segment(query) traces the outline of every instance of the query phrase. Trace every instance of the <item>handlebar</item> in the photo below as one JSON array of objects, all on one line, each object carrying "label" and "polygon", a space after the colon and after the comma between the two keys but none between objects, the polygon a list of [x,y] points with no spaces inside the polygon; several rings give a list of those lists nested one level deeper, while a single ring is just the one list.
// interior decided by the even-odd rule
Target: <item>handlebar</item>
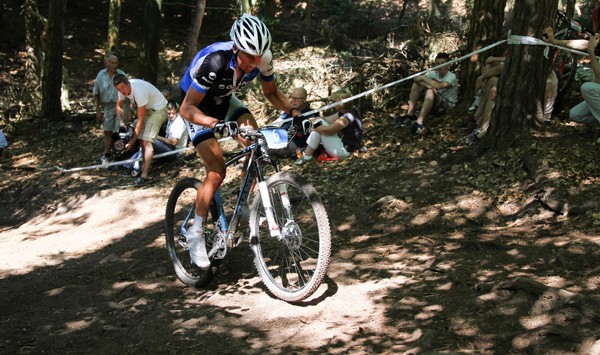
[{"label": "handlebar", "polygon": [[301,115],[296,115],[298,116],[288,118],[281,121],[276,122],[276,124],[268,124],[264,126],[256,128],[239,128],[236,136],[239,136],[243,138],[255,139],[263,135],[261,132],[262,129],[269,128],[281,128],[282,125],[287,122],[292,121],[290,128],[295,127],[295,129],[300,129],[307,134],[311,132],[315,127],[315,126],[311,120]]}]

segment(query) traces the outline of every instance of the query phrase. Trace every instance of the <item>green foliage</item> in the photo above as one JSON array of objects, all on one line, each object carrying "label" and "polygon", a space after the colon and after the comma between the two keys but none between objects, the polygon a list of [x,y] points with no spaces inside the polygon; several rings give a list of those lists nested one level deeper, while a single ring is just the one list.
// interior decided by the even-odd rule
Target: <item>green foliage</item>
[{"label": "green foliage", "polygon": [[355,4],[348,0],[315,0],[315,5],[326,8],[328,12],[333,13],[339,14],[343,14],[349,11],[353,11],[357,8]]}]

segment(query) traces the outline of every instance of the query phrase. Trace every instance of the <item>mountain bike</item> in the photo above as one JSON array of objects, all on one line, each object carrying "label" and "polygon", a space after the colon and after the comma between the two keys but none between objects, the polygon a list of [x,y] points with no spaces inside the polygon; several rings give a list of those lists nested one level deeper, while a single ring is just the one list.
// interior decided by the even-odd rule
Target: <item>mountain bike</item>
[{"label": "mountain bike", "polygon": [[[569,90],[575,79],[577,68],[577,55],[571,52],[561,48],[554,48],[553,67],[557,75],[559,83],[558,88],[558,96],[561,96]],[[557,10],[554,26],[554,37],[557,39],[579,39],[586,35],[589,36],[589,32],[578,22],[567,17],[566,13]]]},{"label": "mountain bike", "polygon": [[[324,279],[330,261],[331,245],[331,229],[327,212],[316,190],[306,179],[295,173],[282,171],[275,153],[288,145],[288,137],[293,137],[295,132],[273,127],[266,126],[258,129],[240,129],[239,135],[251,141],[249,146],[234,154],[226,163],[228,171],[246,157],[248,160],[234,206],[228,203],[222,192],[227,184],[223,184],[214,196],[204,228],[207,252],[212,265],[206,270],[199,269],[191,260],[186,235],[187,229],[194,223],[196,191],[203,182],[194,178],[187,178],[178,182],[172,190],[168,199],[166,210],[166,245],[177,276],[186,285],[202,287],[213,281],[220,263],[232,248],[247,240],[254,255],[254,263],[265,286],[275,297],[290,302],[302,301],[312,295],[319,287]],[[249,209],[247,204],[254,182],[258,188]]]}]

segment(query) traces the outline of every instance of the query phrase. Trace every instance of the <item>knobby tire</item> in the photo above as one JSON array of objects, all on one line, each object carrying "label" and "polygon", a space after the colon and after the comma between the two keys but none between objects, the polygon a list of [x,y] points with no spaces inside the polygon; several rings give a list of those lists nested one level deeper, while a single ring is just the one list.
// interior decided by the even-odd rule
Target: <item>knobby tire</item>
[{"label": "knobby tire", "polygon": [[[250,237],[251,247],[255,255],[255,265],[267,289],[277,298],[290,302],[302,301],[311,296],[319,287],[325,278],[331,254],[331,229],[326,210],[313,186],[297,174],[286,172],[270,176],[267,181],[267,185],[276,222],[283,237],[279,239],[270,235],[260,194],[255,196],[250,214]],[[280,186],[286,186],[292,211],[293,220],[287,219],[280,194]]]},{"label": "knobby tire", "polygon": [[[214,279],[218,264],[215,260],[207,270],[203,270],[197,267],[191,260],[188,247],[181,229],[182,225],[186,223],[183,229],[187,230],[193,223],[196,192],[201,183],[198,179],[192,178],[187,178],[178,182],[172,190],[168,199],[165,216],[166,228],[166,243],[169,255],[172,261],[177,277],[185,284],[190,286],[201,287],[205,286]],[[208,250],[210,250],[213,239],[211,238],[214,225],[213,221],[218,220],[214,200],[207,219],[205,222],[205,235],[207,235],[206,245]],[[190,219],[186,222],[186,217],[191,213]]]}]

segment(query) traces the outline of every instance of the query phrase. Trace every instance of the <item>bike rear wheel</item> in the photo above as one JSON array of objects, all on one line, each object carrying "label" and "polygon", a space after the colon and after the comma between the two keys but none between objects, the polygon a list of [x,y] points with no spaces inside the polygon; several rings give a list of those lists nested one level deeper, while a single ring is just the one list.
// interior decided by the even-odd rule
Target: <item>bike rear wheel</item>
[{"label": "bike rear wheel", "polygon": [[[203,270],[196,266],[191,260],[189,252],[189,247],[185,237],[187,229],[193,224],[195,213],[195,206],[196,192],[202,182],[193,178],[188,178],[178,182],[173,189],[170,194],[167,204],[165,216],[166,221],[166,245],[177,276],[183,283],[190,286],[201,287],[211,282],[214,278],[218,264],[215,260],[207,270]],[[207,250],[210,250],[215,239],[215,223],[212,221],[218,221],[216,209],[213,201],[207,220],[205,222],[205,233]]]},{"label": "bike rear wheel", "polygon": [[[268,178],[267,184],[276,224],[281,233],[281,238],[271,236],[262,200],[259,193],[254,199],[250,215],[251,247],[255,255],[255,264],[265,286],[276,297],[289,302],[301,301],[309,297],[319,288],[326,274],[331,252],[331,229],[327,213],[315,189],[302,177],[292,173],[278,173]],[[286,204],[291,206],[286,209]]]}]

